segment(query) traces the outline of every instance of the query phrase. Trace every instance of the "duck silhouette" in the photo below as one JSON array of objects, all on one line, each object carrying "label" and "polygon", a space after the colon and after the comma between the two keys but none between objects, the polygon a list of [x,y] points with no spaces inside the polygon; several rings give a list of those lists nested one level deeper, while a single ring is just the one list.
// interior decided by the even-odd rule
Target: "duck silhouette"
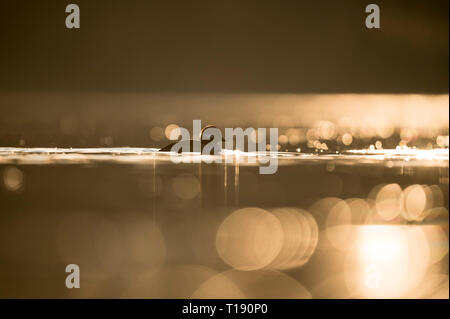
[{"label": "duck silhouette", "polygon": [[[159,152],[171,152],[174,145],[177,144],[180,146],[178,153],[182,153],[184,149],[188,149],[190,153],[195,149],[200,149],[202,153],[205,146],[209,143],[210,143],[211,139],[207,139],[204,135],[205,131],[209,128],[213,128],[217,129],[217,127],[213,125],[206,125],[201,131],[200,136],[200,140],[193,140],[193,139],[177,141],[169,144],[159,150]],[[222,137],[222,142],[226,142],[225,141]]]}]

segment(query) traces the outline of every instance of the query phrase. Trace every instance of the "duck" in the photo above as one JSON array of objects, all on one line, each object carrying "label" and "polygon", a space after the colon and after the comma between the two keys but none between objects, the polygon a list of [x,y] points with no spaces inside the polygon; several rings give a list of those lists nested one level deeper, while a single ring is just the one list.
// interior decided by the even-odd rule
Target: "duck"
[{"label": "duck", "polygon": [[[214,125],[208,125],[203,128],[202,129],[200,133],[200,140],[194,140],[192,139],[173,142],[165,146],[158,151],[161,152],[171,152],[174,145],[179,144],[180,148],[177,153],[182,153],[184,149],[188,149],[191,153],[194,149],[198,148],[198,144],[200,144],[200,147],[201,153],[207,144],[211,142],[211,140],[209,139],[204,138],[204,134],[206,130],[206,129],[213,128],[218,128]],[[226,142],[225,141],[222,137],[222,142]]]}]

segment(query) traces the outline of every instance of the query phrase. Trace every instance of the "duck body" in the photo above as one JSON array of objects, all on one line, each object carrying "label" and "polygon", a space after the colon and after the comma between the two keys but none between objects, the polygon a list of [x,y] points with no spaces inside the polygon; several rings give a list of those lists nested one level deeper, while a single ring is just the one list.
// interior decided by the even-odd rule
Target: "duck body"
[{"label": "duck body", "polygon": [[[193,140],[193,139],[177,141],[169,144],[159,150],[161,152],[172,152],[175,145],[177,153],[189,152],[193,152],[199,150],[203,154],[204,147],[212,142],[210,135],[205,137],[205,133],[206,129],[215,128],[213,129],[219,130],[213,125],[208,125],[201,130],[200,136],[200,140]],[[223,145],[225,141],[222,137],[222,142],[219,149],[223,149]],[[214,145],[210,145],[211,148]],[[217,145],[219,142],[217,140]]]}]

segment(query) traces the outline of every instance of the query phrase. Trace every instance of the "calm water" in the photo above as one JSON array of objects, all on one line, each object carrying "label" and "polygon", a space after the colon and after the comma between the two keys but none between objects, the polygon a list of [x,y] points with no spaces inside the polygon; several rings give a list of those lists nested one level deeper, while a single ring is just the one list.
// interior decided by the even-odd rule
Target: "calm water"
[{"label": "calm water", "polygon": [[[267,298],[416,297],[448,297],[448,150],[411,150],[359,151],[325,155],[294,153],[278,153],[279,167],[275,175],[259,175],[257,164],[248,164],[247,154],[238,154],[243,163],[192,163],[174,164],[167,153],[157,153],[156,149],[118,148],[92,149],[34,149],[0,148],[0,172],[2,179],[0,190],[0,297],[81,297],[194,298],[198,297]],[[65,288],[66,264],[78,264],[81,271],[81,289]]]}]

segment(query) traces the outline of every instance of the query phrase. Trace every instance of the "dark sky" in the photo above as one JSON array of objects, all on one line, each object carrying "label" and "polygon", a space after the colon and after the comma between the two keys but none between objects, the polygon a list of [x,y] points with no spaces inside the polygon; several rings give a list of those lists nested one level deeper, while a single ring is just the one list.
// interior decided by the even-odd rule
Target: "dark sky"
[{"label": "dark sky", "polygon": [[[41,1],[1,0],[0,5],[0,91],[147,92],[173,91],[218,92],[257,92],[328,93],[335,92],[432,93],[448,93],[449,55],[448,36],[449,0],[413,1],[351,1],[247,1],[243,0],[167,1],[93,1],[71,0],[81,8],[81,30],[68,30],[65,26],[65,6],[71,1]],[[381,8],[381,30],[366,29],[364,7],[370,3],[377,3]]]}]

